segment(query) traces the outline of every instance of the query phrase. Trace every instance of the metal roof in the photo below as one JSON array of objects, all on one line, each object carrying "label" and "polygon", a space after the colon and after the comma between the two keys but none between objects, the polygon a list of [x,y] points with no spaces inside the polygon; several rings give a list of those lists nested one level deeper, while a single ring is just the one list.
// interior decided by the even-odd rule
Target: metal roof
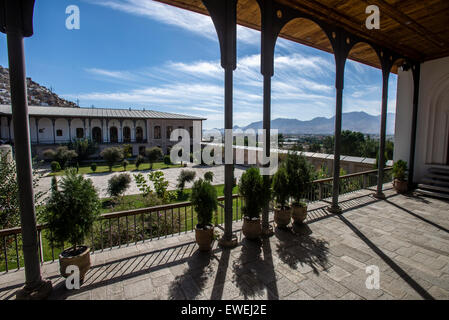
[{"label": "metal roof", "polygon": [[[110,109],[104,108],[72,108],[66,107],[44,106],[29,106],[28,108],[30,116],[66,117],[77,117],[100,118],[110,118],[143,119],[159,119],[194,120],[207,120],[203,118],[186,115],[149,110]],[[11,105],[0,105],[0,114],[11,115]]]}]

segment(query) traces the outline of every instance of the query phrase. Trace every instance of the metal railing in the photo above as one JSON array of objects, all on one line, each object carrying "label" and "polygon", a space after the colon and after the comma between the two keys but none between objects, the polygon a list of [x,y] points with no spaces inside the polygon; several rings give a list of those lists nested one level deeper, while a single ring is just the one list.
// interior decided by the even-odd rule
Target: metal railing
[{"label": "metal railing", "polygon": [[[197,220],[197,216],[190,201],[132,210],[102,214],[95,224],[91,233],[86,241],[93,253],[107,249],[126,246],[168,237],[194,230]],[[23,264],[23,257],[21,248],[22,238],[20,227],[0,230],[0,236],[2,251],[0,255],[0,271],[6,271],[20,268]],[[377,185],[377,170],[363,172],[345,175],[340,177],[340,194],[350,193]],[[39,256],[41,263],[54,260],[63,249],[52,244],[46,237],[49,230],[46,225],[37,225],[38,234]],[[313,181],[308,187],[305,197],[308,202],[313,202],[332,197],[332,177]],[[233,194],[233,221],[243,220],[242,211],[242,200],[239,195]],[[224,222],[224,196],[218,198],[219,204],[214,223],[219,229]],[[384,183],[391,181],[391,167],[386,167],[384,177]]]}]

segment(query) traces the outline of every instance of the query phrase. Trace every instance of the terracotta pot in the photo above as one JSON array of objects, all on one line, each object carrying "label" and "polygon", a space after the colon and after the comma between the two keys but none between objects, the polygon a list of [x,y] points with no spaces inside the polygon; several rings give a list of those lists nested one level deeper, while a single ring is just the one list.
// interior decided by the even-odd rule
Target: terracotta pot
[{"label": "terracotta pot", "polygon": [[214,234],[214,228],[212,227],[208,229],[197,228],[195,229],[195,233],[196,241],[199,247],[200,252],[201,251],[209,251],[212,249],[212,245]]},{"label": "terracotta pot", "polygon": [[303,206],[293,204],[292,207],[292,216],[294,223],[303,223],[303,222],[307,217],[307,206],[305,207],[301,207]]},{"label": "terracotta pot", "polygon": [[393,184],[395,190],[399,193],[406,193],[408,190],[408,182],[404,180],[394,179]]},{"label": "terracotta pot", "polygon": [[80,279],[83,280],[85,275],[91,266],[90,255],[90,248],[86,246],[79,246],[75,249],[78,249],[82,252],[74,256],[72,252],[73,252],[72,248],[66,249],[59,255],[60,271],[61,275],[66,279],[71,273],[66,273],[67,266],[74,265],[79,268],[80,275]]},{"label": "terracotta pot", "polygon": [[283,209],[276,207],[274,210],[274,220],[278,227],[284,228],[285,227],[290,223],[291,217],[291,208],[289,207],[287,207]]},{"label": "terracotta pot", "polygon": [[261,236],[262,232],[262,228],[261,221],[260,219],[254,220],[252,220],[245,218],[243,224],[242,231],[245,237],[250,240],[257,239]]}]

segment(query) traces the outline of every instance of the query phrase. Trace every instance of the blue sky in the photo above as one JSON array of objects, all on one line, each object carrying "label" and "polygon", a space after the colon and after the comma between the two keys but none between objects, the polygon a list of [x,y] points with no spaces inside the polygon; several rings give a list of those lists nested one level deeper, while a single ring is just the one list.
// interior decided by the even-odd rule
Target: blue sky
[{"label": "blue sky", "polygon": [[[219,46],[214,27],[210,17],[190,12],[149,0],[36,0],[35,15],[35,36],[25,40],[27,68],[27,75],[40,84],[52,88],[60,96],[73,101],[79,100],[82,107],[142,108],[201,116],[208,118],[204,125],[205,129],[223,127],[223,71],[220,66]],[[335,112],[335,92],[334,85],[335,71],[333,55],[280,38],[276,44],[275,75],[272,80],[272,118],[294,118],[307,121],[317,116],[332,117]],[[262,119],[262,97],[263,79],[260,73],[260,32],[242,27],[238,27],[238,67],[234,74],[234,124],[242,126]],[[352,61],[348,61],[345,75],[344,112],[363,111],[375,115],[380,114],[381,100],[381,71]],[[66,7],[74,4],[79,6],[81,15],[81,30],[66,30]],[[396,76],[390,76],[389,102],[389,112],[395,112],[396,88]],[[6,40],[2,33],[0,48],[0,64],[7,67]]]}]

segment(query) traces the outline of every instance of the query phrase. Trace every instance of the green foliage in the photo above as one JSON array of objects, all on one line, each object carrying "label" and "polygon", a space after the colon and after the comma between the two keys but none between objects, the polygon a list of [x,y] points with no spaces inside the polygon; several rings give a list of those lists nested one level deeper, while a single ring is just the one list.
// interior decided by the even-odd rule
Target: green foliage
[{"label": "green foliage", "polygon": [[312,143],[309,147],[308,151],[311,152],[321,152],[321,145],[318,143]]},{"label": "green foliage", "polygon": [[191,199],[192,205],[194,209],[197,213],[198,219],[198,226],[199,228],[211,225],[213,213],[217,208],[218,201],[217,200],[217,194],[215,189],[209,182],[199,179],[194,184],[192,190]]},{"label": "green foliage", "polygon": [[144,163],[145,158],[141,155],[138,155],[135,162],[136,169],[138,170],[140,165],[143,163]]},{"label": "green foliage", "polygon": [[143,174],[139,173],[140,174],[134,175],[134,178],[136,182],[137,187],[144,197],[147,197],[153,193],[152,189],[150,184],[148,184]]},{"label": "green foliage", "polygon": [[260,175],[260,171],[258,167],[253,167],[245,171],[242,175],[239,184],[239,191],[244,199],[244,204],[242,210],[242,214],[246,217],[250,219],[259,218],[260,213],[263,208],[268,202],[270,198],[270,187],[265,180],[263,176]]},{"label": "green foliage", "polygon": [[155,189],[155,191],[158,197],[162,199],[165,199],[167,190],[169,184],[167,180],[164,177],[164,173],[160,171],[153,171],[155,172],[150,172],[148,175],[149,180],[152,182]]},{"label": "green foliage", "polygon": [[129,163],[126,159],[124,161],[123,159],[122,165],[124,169],[125,172]]},{"label": "green foliage", "polygon": [[290,195],[294,200],[297,203],[301,202],[301,199],[304,198],[308,185],[313,181],[315,169],[307,160],[304,156],[299,155],[295,153],[289,153],[284,164],[287,172]]},{"label": "green foliage", "polygon": [[53,187],[51,195],[43,215],[43,221],[47,223],[51,232],[48,234],[49,240],[61,246],[65,242],[69,242],[74,248],[82,243],[84,239],[90,231],[94,222],[98,217],[100,206],[100,200],[91,180],[77,174],[73,168],[67,169],[65,175],[57,185]]},{"label": "green foliage", "polygon": [[97,164],[96,163],[92,163],[90,167],[93,172],[95,172],[97,169]]},{"label": "green foliage", "polygon": [[103,150],[100,154],[101,156],[106,162],[109,167],[110,171],[112,171],[112,168],[116,162],[118,162],[123,159],[123,152],[122,148],[118,147],[111,147]]},{"label": "green foliage", "polygon": [[329,177],[329,173],[328,168],[325,162],[323,162],[320,168],[315,174],[315,179],[324,179]]},{"label": "green foliage", "polygon": [[76,139],[69,143],[68,148],[76,152],[78,161],[86,160],[98,150],[98,145],[91,140],[86,138],[82,138],[80,139]]},{"label": "green foliage", "polygon": [[78,156],[78,154],[73,150],[69,150],[67,146],[60,146],[62,147],[58,147],[54,150],[52,149],[48,149],[43,152],[44,156],[51,159],[51,160],[56,161],[59,163],[62,169],[65,169],[67,163]]},{"label": "green foliage", "polygon": [[129,174],[125,173],[117,175],[116,175],[109,179],[108,184],[108,193],[113,197],[118,197],[122,195],[129,187],[131,182],[131,178]]},{"label": "green foliage", "polygon": [[169,165],[171,164],[171,160],[169,155],[165,155],[167,156],[164,156],[164,164]]},{"label": "green foliage", "polygon": [[154,168],[153,167],[153,163],[155,162],[163,156],[163,154],[161,148],[157,147],[151,147],[153,148],[149,148],[145,149],[145,155],[148,160],[150,164],[150,169]]},{"label": "green foliage", "polygon": [[291,193],[289,187],[288,174],[285,166],[281,166],[274,175],[272,181],[272,188],[274,197],[276,202],[281,208],[286,208],[290,194]]},{"label": "green foliage", "polygon": [[[9,160],[10,152],[0,154],[0,229],[11,228],[20,226],[19,190],[17,180],[17,170],[15,160]],[[44,174],[44,171],[40,171],[39,168],[41,163],[34,161],[33,166],[33,188],[35,188]],[[40,209],[45,199],[45,192],[36,192],[34,194],[34,200],[38,217],[40,214]]]},{"label": "green foliage", "polygon": [[124,158],[131,158],[132,156],[133,149],[131,144],[126,144],[122,145],[122,147]]},{"label": "green foliage", "polygon": [[51,164],[51,168],[52,172],[59,172],[61,170],[61,166],[60,166],[59,162],[55,161],[52,161]]},{"label": "green foliage", "polygon": [[178,190],[182,193],[184,189],[185,185],[185,183],[190,182],[191,182],[195,179],[196,173],[195,171],[191,170],[181,170],[180,175],[179,175],[177,180],[178,182],[177,186]]},{"label": "green foliage", "polygon": [[204,180],[210,182],[214,181],[213,180],[214,174],[212,171],[209,171],[205,173],[204,176]]},{"label": "green foliage", "polygon": [[397,160],[393,165],[392,171],[393,175],[394,178],[399,180],[404,181],[406,177],[406,172],[408,171],[407,162],[402,160]]}]

